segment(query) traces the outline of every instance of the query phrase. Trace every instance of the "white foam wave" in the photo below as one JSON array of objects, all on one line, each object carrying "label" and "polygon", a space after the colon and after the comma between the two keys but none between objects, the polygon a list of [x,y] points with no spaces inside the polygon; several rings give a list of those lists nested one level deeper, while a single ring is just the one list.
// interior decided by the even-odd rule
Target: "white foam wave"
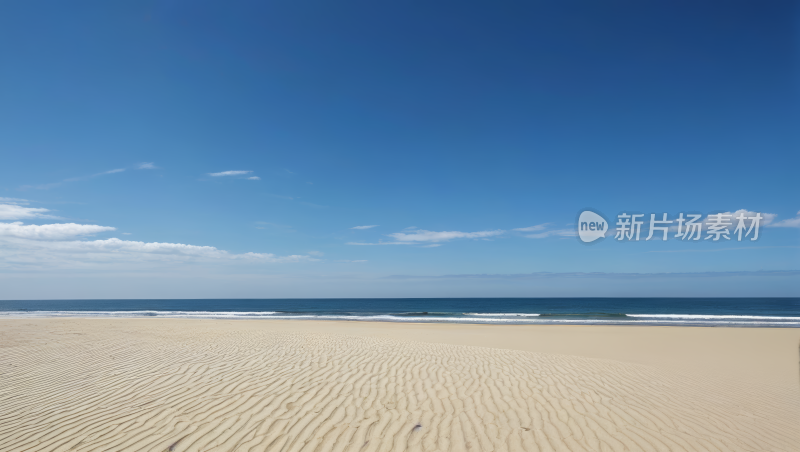
[{"label": "white foam wave", "polygon": [[139,310],[135,311],[0,311],[0,316],[15,317],[129,317],[173,317],[178,318],[182,317],[205,318],[249,318],[268,317],[278,313],[275,311],[255,311],[251,312],[237,311],[220,312],[214,311],[167,311],[145,310]]},{"label": "white foam wave", "polygon": [[693,314],[627,314],[627,317],[640,318],[651,318],[674,319],[704,319],[708,320],[719,319],[733,319],[766,320],[795,320],[800,321],[800,317],[770,316],[735,315],[715,315]]},{"label": "white foam wave", "polygon": [[753,326],[800,327],[800,317],[735,316],[642,314],[630,315],[631,319],[572,319],[538,318],[536,314],[492,316],[432,318],[419,316],[367,315],[286,314],[273,311],[240,312],[190,311],[162,311],[143,310],[139,311],[0,311],[0,318],[63,317],[100,318],[182,318],[205,319],[268,319],[301,320],[364,321],[377,321],[415,323],[529,324],[626,325],[638,324],[643,325],[725,326]]},{"label": "white foam wave", "polygon": [[474,316],[501,317],[536,317],[541,315],[537,313],[464,313],[464,315]]}]

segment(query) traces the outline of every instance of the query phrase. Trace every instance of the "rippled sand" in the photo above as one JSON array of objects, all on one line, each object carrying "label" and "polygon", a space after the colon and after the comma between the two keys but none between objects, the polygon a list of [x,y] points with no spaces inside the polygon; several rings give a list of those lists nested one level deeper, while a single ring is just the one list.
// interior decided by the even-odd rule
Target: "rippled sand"
[{"label": "rippled sand", "polygon": [[0,451],[406,451],[800,451],[800,420],[796,393],[761,392],[645,365],[570,355],[349,335],[346,324],[336,333],[317,333],[305,328],[272,328],[267,321],[83,320],[3,320],[0,331]]}]

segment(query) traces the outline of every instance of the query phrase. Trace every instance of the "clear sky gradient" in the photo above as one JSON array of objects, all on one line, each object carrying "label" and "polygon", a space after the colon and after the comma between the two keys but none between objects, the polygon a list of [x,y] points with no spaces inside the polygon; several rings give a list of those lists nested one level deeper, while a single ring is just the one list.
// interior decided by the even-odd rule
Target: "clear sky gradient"
[{"label": "clear sky gradient", "polygon": [[[261,2],[154,1],[2,2],[0,17],[0,299],[39,298],[545,296],[800,296],[800,10],[797,2],[661,2],[615,1],[436,2],[294,1]],[[588,246],[574,237],[577,215],[589,207],[613,223],[621,212],[669,214],[748,211],[768,214],[757,241],[680,241],[619,242],[610,237]]]}]

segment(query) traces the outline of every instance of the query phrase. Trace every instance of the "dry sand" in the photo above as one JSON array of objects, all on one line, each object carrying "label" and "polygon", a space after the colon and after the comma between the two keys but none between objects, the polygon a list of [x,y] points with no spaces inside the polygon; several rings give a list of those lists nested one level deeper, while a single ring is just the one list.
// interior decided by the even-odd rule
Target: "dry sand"
[{"label": "dry sand", "polygon": [[21,319],[0,321],[0,451],[264,451],[404,451],[800,451],[800,373],[798,368],[800,329],[780,329],[577,326],[509,326],[290,321],[241,321],[156,319]]}]

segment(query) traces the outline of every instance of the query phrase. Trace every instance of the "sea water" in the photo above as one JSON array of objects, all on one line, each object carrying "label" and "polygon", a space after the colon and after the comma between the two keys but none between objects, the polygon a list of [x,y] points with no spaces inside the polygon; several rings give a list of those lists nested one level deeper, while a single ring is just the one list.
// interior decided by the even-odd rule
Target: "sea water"
[{"label": "sea water", "polygon": [[215,319],[279,319],[496,324],[568,324],[712,326],[759,327],[800,327],[800,298],[417,298],[403,299],[381,298],[358,298],[354,299],[192,299],[146,300],[124,299],[0,301],[0,318],[63,317],[109,317],[113,318],[152,317]]}]

